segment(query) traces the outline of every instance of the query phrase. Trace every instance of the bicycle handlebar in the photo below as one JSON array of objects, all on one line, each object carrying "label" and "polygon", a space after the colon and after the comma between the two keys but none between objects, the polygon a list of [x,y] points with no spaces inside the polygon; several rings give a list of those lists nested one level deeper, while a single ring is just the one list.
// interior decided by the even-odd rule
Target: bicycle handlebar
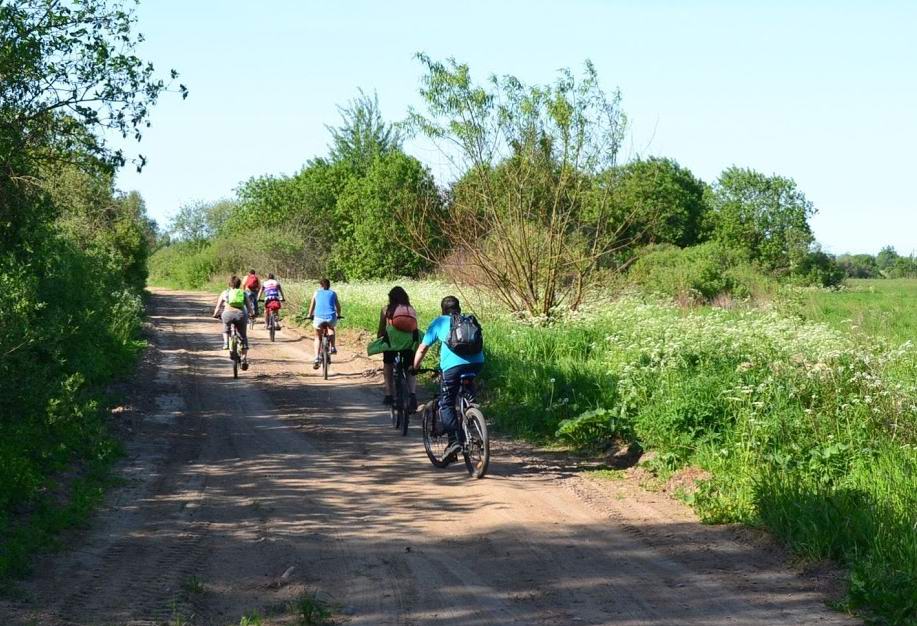
[{"label": "bicycle handlebar", "polygon": [[[339,315],[334,319],[339,320],[343,320],[345,316]],[[314,315],[310,316],[307,316],[306,319],[310,320],[314,320]]]}]

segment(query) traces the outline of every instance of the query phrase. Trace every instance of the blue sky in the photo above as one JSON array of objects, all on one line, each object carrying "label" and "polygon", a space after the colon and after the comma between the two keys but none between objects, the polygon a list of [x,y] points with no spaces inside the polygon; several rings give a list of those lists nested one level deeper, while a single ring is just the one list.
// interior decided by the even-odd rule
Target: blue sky
[{"label": "blue sky", "polygon": [[[137,11],[146,40],[141,52],[161,69],[176,68],[192,92],[187,100],[165,96],[152,114],[153,125],[138,148],[150,161],[140,176],[126,168],[119,177],[119,188],[140,190],[152,215],[162,224],[184,203],[231,196],[240,181],[265,173],[294,173],[309,159],[327,152],[327,125],[339,122],[336,106],[356,96],[358,88],[377,91],[383,113],[391,120],[401,119],[409,105],[416,104],[421,67],[412,56],[422,50],[435,58],[456,57],[482,79],[492,73],[513,74],[527,82],[549,82],[561,67],[579,68],[587,57],[593,61],[606,88],[620,87],[630,125],[622,158],[656,155],[672,157],[708,182],[732,164],[793,177],[820,212],[812,221],[817,239],[831,252],[874,252],[889,243],[905,254],[917,250],[917,198],[914,150],[917,145],[917,2],[671,2],[559,1],[371,2],[144,0]],[[409,142],[405,148],[443,177],[449,175],[442,157],[425,142]]]}]

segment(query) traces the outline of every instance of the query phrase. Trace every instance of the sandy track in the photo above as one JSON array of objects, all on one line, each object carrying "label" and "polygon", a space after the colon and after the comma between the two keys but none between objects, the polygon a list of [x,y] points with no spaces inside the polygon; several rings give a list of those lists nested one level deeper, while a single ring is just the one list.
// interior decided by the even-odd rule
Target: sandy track
[{"label": "sandy track", "polygon": [[472,482],[461,463],[439,472],[427,462],[416,424],[406,440],[394,433],[380,404],[380,389],[362,374],[372,363],[344,349],[324,382],[306,360],[310,344],[285,331],[270,345],[263,330],[254,331],[251,369],[233,382],[229,360],[218,348],[217,324],[207,318],[210,299],[199,294],[157,291],[152,298],[153,350],[137,377],[133,429],[123,470],[128,485],[115,491],[88,531],[72,537],[72,551],[40,560],[34,577],[22,585],[22,601],[0,604],[0,624],[174,624],[179,616],[190,624],[237,624],[243,615],[257,610],[267,624],[295,623],[287,605],[307,592],[334,602],[337,621],[360,625],[442,623],[472,625],[535,624],[845,624],[853,621],[829,610],[813,582],[788,571],[767,540],[754,541],[738,529],[701,527],[687,510],[666,498],[613,483],[596,483],[565,467],[514,455],[508,444],[498,444],[488,478]]}]

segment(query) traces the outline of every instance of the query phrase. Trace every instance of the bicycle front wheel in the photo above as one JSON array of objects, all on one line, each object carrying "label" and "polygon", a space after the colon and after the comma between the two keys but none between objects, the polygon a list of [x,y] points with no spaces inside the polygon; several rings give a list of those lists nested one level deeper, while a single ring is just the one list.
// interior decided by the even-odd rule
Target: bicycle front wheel
[{"label": "bicycle front wheel", "polygon": [[477,407],[469,407],[464,414],[467,440],[463,454],[467,470],[473,478],[480,479],[485,475],[489,464],[489,441],[486,423],[482,412]]},{"label": "bicycle front wheel", "polygon": [[422,432],[425,451],[429,459],[434,466],[438,468],[444,468],[448,466],[449,462],[446,458],[445,452],[448,447],[448,437],[443,433],[437,434],[434,423],[434,412],[433,407],[428,404],[424,409],[422,420]]}]

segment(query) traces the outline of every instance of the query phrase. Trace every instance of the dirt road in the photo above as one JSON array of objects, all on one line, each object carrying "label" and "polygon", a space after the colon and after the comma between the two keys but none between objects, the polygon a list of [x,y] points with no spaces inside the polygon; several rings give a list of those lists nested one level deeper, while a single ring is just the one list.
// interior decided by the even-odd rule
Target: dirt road
[{"label": "dirt road", "polygon": [[470,625],[541,624],[848,624],[851,620],[828,609],[811,578],[801,578],[786,568],[767,540],[754,541],[738,529],[701,527],[687,510],[665,498],[611,482],[596,482],[565,466],[515,455],[509,444],[498,444],[488,478],[470,481],[462,464],[436,471],[426,459],[416,425],[405,439],[389,428],[378,383],[362,373],[375,364],[344,348],[326,382],[307,363],[311,344],[284,330],[273,345],[259,328],[252,339],[252,368],[234,382],[226,353],[220,351],[217,324],[207,317],[212,302],[199,294],[157,291],[152,300],[153,347],[132,392],[127,457],[121,469],[128,482],[115,490],[88,530],[71,537],[69,551],[40,559],[34,577],[22,585],[21,601],[0,604],[1,624],[239,624],[242,617],[257,612],[264,624],[297,624],[291,604],[313,595],[335,606],[335,621],[357,625],[444,623]]}]

